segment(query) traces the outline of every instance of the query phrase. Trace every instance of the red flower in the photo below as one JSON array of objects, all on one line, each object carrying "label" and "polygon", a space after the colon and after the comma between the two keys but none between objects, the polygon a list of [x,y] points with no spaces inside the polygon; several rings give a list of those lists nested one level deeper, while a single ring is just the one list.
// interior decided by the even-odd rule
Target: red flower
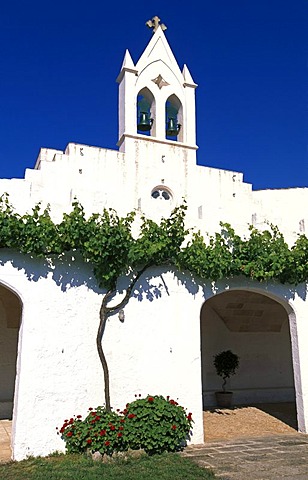
[{"label": "red flower", "polygon": [[81,415],[77,415],[78,420],[79,419],[83,417]]},{"label": "red flower", "polygon": [[123,430],[124,428],[125,427],[121,426],[120,425],[119,430]]},{"label": "red flower", "polygon": [[176,425],[172,425],[171,429],[172,427],[172,430],[176,430],[177,426],[176,428]]},{"label": "red flower", "polygon": [[187,418],[190,422],[192,419],[192,414],[190,411],[188,415],[187,414]]},{"label": "red flower", "polygon": [[127,416],[129,417],[127,418],[132,419],[136,417],[136,415],[132,413]]},{"label": "red flower", "polygon": [[106,441],[105,444],[107,446],[111,445],[110,444],[110,441]]},{"label": "red flower", "polygon": [[122,433],[118,433],[117,435],[118,437],[122,437]]},{"label": "red flower", "polygon": [[110,428],[110,430],[114,431],[115,430],[115,426],[113,425],[111,425]]},{"label": "red flower", "polygon": [[120,423],[124,423],[125,421],[125,419],[120,419]]},{"label": "red flower", "polygon": [[92,443],[92,440],[91,439],[87,439],[87,443],[90,444]]},{"label": "red flower", "polygon": [[99,432],[101,436],[107,435],[106,434],[106,430],[102,430]]},{"label": "red flower", "polygon": [[152,397],[148,397],[148,400],[151,404],[154,400],[154,398]]},{"label": "red flower", "polygon": [[74,433],[70,431],[67,433],[67,437],[71,437],[73,434]]},{"label": "red flower", "polygon": [[94,409],[91,407],[90,406],[88,410],[91,411]]}]

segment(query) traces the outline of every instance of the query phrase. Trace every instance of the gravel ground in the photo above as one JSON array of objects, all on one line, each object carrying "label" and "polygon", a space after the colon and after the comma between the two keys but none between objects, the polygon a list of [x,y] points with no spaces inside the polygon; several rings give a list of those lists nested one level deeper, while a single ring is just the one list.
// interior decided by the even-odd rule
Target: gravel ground
[{"label": "gravel ground", "polygon": [[284,403],[280,404],[257,404],[253,406],[236,406],[230,409],[226,409],[212,408],[204,411],[204,430],[205,442],[228,439],[246,437],[256,437],[283,434],[293,434],[297,433],[296,408],[294,403]]}]

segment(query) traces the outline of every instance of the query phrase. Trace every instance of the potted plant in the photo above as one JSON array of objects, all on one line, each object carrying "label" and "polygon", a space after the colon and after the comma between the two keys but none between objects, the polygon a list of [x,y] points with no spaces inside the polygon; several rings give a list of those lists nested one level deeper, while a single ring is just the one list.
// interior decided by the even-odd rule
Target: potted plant
[{"label": "potted plant", "polygon": [[226,391],[226,382],[229,377],[235,374],[239,366],[239,357],[234,353],[230,350],[226,350],[214,355],[214,365],[216,372],[218,376],[222,377],[223,381],[222,386],[222,391],[215,392],[216,399],[218,406],[223,407],[230,407],[232,403],[233,392]]}]

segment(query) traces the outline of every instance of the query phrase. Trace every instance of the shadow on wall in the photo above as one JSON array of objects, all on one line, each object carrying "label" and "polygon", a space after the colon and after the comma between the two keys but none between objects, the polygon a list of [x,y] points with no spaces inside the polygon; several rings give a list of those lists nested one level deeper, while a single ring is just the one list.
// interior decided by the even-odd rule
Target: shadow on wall
[{"label": "shadow on wall", "polygon": [[[57,256],[51,256],[49,259],[36,257],[7,249],[1,249],[0,265],[4,266],[6,263],[10,263],[16,269],[24,272],[29,281],[37,282],[41,278],[51,278],[63,291],[83,285],[90,289],[94,292],[100,294],[104,294],[107,290],[99,287],[93,272],[92,265],[84,261],[78,252],[68,253]],[[162,275],[172,271],[174,275],[190,294],[195,295],[199,290],[200,284],[188,273],[185,274],[178,271],[171,266],[164,267],[149,267],[136,284],[132,297],[140,301],[145,300],[152,301],[156,298],[161,298],[163,289],[169,295],[168,287]],[[123,293],[127,287],[130,276],[123,275],[119,280],[117,289],[119,293]],[[160,277],[161,281],[158,285],[151,282],[154,277]]]},{"label": "shadow on wall", "polygon": [[[164,279],[163,275],[171,271],[178,280],[180,284],[184,286],[188,293],[195,295],[198,293],[200,285],[189,273],[184,274],[171,267],[151,267],[150,272],[143,275],[142,279],[136,284],[136,288],[132,296],[141,302],[144,299],[151,301],[162,296],[162,291],[164,290],[169,297],[170,293],[168,287]],[[151,283],[151,279],[154,278],[160,277],[160,283],[155,285]],[[125,279],[121,278],[119,285],[119,289],[125,289],[124,283]]]},{"label": "shadow on wall", "polygon": [[2,249],[1,254],[0,265],[4,265],[7,263],[11,263],[13,267],[24,272],[29,281],[37,282],[40,279],[50,277],[61,289],[64,292],[70,288],[84,285],[98,294],[104,291],[98,287],[90,264],[86,263],[77,252],[56,256],[52,256],[48,259],[35,257],[6,249]]},{"label": "shadow on wall", "polygon": [[[96,293],[101,294],[105,293],[105,289],[98,286],[91,264],[84,261],[78,252],[67,253],[57,256],[54,255],[47,259],[24,254],[7,249],[1,249],[0,266],[10,262],[13,267],[24,272],[28,279],[35,282],[42,278],[50,277],[61,289],[64,292],[71,288],[77,287],[83,285],[87,287]],[[207,299],[212,296],[226,291],[230,286],[227,281],[219,280],[215,282],[196,279],[188,272],[180,272],[171,266],[149,267],[138,281],[136,285],[132,296],[140,301],[144,299],[151,301],[160,297],[163,288],[169,296],[168,288],[162,275],[168,272],[173,272],[174,275],[190,294],[196,295],[201,286],[204,298]],[[295,298],[296,295],[305,301],[307,297],[307,287],[304,283],[296,286],[284,285],[284,297],[287,301]],[[235,277],[241,287],[248,286],[252,287],[261,286],[259,282],[250,279],[246,277]],[[123,276],[118,280],[118,292],[123,293],[127,287],[129,275]],[[160,276],[162,282],[158,285],[151,284],[151,277]],[[263,287],[266,288],[265,281]]]}]

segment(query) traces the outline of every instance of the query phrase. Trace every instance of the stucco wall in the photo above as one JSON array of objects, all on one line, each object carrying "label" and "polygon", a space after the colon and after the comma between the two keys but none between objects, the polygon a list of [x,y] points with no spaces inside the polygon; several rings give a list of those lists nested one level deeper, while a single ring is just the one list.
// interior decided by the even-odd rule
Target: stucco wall
[{"label": "stucco wall", "polygon": [[[196,165],[196,150],[174,142],[157,142],[140,135],[126,140],[126,153],[106,149],[69,143],[64,153],[42,149],[37,164],[38,170],[27,169],[25,179],[0,179],[0,190],[10,194],[10,200],[20,213],[28,212],[39,201],[44,206],[50,204],[52,217],[57,221],[61,220],[63,212],[69,212],[75,197],[83,205],[87,214],[101,212],[103,208],[114,208],[120,216],[136,209],[157,221],[163,216],[169,216],[173,208],[183,202],[184,197],[187,201],[188,207],[186,219],[187,225],[201,230],[203,234],[220,231],[219,221],[230,223],[240,235],[248,235],[248,226],[252,224],[261,230],[269,228],[269,223],[277,225],[291,246],[300,234],[305,234],[308,222],[306,206],[308,202],[308,188],[256,191],[252,191],[252,185],[245,183],[242,173],[222,170]],[[150,195],[156,186],[167,188],[171,193],[171,201],[154,200]]]},{"label": "stucco wall", "polygon": [[[41,262],[4,252],[0,268],[0,282],[16,291],[23,303],[23,313],[19,339],[13,427],[14,458],[19,461],[29,455],[45,455],[55,450],[64,450],[64,443],[56,433],[56,427],[61,426],[64,419],[75,414],[85,414],[89,407],[104,404],[104,389],[103,374],[96,348],[96,335],[98,324],[98,315],[102,294],[91,280],[91,270],[79,261],[58,264],[54,269]],[[198,304],[195,300],[196,290],[192,293],[171,273],[153,271],[145,276],[125,310],[125,320],[122,324],[116,316],[108,321],[103,342],[110,369],[112,404],[114,408],[123,408],[127,401],[133,400],[136,393],[170,395],[192,412],[195,423],[192,442],[199,443],[203,441]]]},{"label": "stucco wall", "polygon": [[[64,419],[75,414],[85,414],[89,406],[94,407],[104,402],[104,390],[103,375],[96,348],[96,334],[98,323],[98,313],[103,292],[96,287],[90,268],[78,259],[65,258],[61,261],[55,261],[55,266],[4,250],[0,266],[0,283],[14,290],[24,304],[19,339],[13,425],[13,440],[14,458],[19,461],[29,455],[45,455],[53,451],[64,449],[64,443],[56,434],[56,427],[61,426]],[[193,413],[194,423],[192,443],[203,442],[200,330],[200,312],[204,301],[229,287],[257,288],[258,284],[241,278],[216,285],[216,291],[211,284],[201,286],[190,281],[187,277],[159,269],[154,269],[145,273],[125,309],[125,323],[120,322],[116,315],[108,321],[104,335],[103,344],[110,368],[111,396],[113,408],[122,408],[125,403],[134,399],[135,394],[160,394],[172,396]],[[308,362],[305,342],[308,337],[303,286],[292,293],[285,285],[263,285],[261,290],[274,295],[293,312],[294,320],[291,326],[296,394],[301,430],[306,432],[307,416],[304,409],[308,399],[308,385],[305,379]],[[291,379],[289,373],[287,385],[281,378],[275,384],[275,388],[290,386]],[[281,366],[291,369],[287,354],[281,356]],[[253,362],[254,374],[260,377],[263,365]],[[222,331],[215,326],[212,335],[214,345]],[[240,341],[233,345],[243,356],[245,352]],[[259,342],[255,343],[253,351],[257,352]],[[119,284],[120,291],[125,284]],[[263,348],[263,353],[269,352]]]}]

